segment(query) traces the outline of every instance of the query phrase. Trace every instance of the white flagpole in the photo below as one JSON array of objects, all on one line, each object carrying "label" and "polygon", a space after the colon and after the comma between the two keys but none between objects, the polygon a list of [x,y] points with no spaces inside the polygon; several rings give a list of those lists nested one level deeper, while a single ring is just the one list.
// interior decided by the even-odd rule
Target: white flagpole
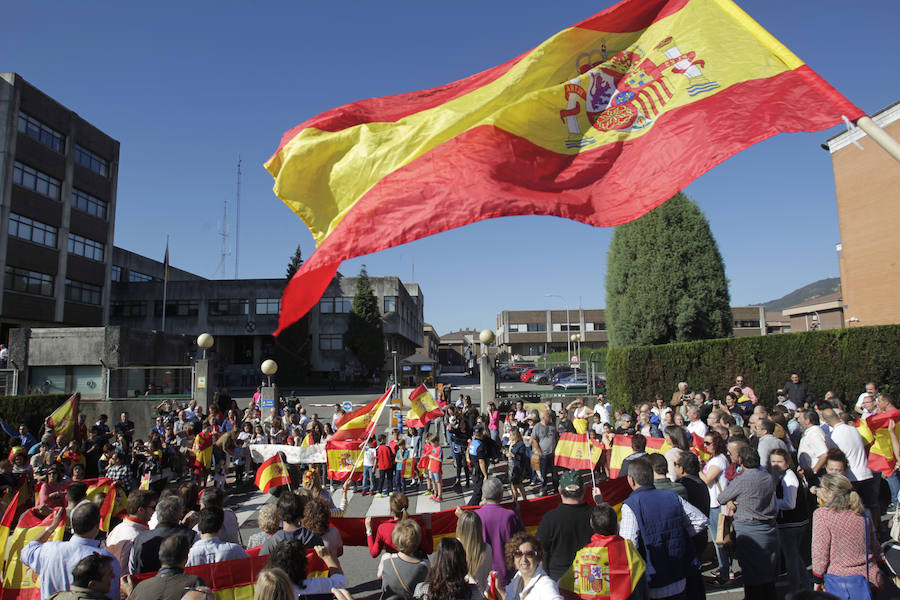
[{"label": "white flagpole", "polygon": [[373,425],[370,432],[367,436],[361,447],[362,451],[355,462],[343,486],[343,489],[349,489],[349,486],[352,480],[352,477],[364,456],[365,450],[369,441],[374,434],[377,428],[378,421],[394,390],[395,385],[392,385],[390,389],[385,393],[384,400],[381,404],[372,421]]},{"label": "white flagpole", "polygon": [[595,489],[596,491],[595,467],[592,457],[592,447],[593,445],[590,439],[590,434],[588,434],[589,459],[591,464],[592,493],[593,496]]},{"label": "white flagpole", "polygon": [[167,234],[167,239],[165,260],[166,264],[164,266],[164,284],[162,306],[162,317],[161,330],[165,334],[166,312],[167,290],[169,265],[170,261],[169,254],[169,237]]},{"label": "white flagpole", "polygon": [[872,140],[882,147],[889,154],[898,161],[900,161],[900,143],[878,125],[869,116],[863,116],[856,121],[857,126],[870,136]]}]

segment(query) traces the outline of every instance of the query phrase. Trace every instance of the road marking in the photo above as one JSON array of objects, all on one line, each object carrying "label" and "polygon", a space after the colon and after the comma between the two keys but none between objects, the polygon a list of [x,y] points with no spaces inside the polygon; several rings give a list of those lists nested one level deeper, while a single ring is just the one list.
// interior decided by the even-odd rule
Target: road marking
[{"label": "road marking", "polygon": [[267,502],[269,495],[260,492],[253,495],[253,497],[237,506],[233,509],[238,519],[239,526],[242,526],[249,518],[253,516],[260,507]]},{"label": "road marking", "polygon": [[372,497],[371,503],[367,511],[366,516],[376,517],[377,516],[389,516],[390,514],[389,496],[380,497]]},{"label": "road marking", "polygon": [[441,510],[441,504],[434,501],[427,491],[424,491],[416,497],[416,506],[413,514],[421,514],[437,512]]}]

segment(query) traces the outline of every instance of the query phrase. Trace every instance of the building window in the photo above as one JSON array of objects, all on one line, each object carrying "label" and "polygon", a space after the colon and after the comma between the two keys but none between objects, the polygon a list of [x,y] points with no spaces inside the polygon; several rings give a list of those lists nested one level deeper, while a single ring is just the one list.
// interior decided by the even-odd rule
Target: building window
[{"label": "building window", "polygon": [[73,233],[69,233],[68,244],[68,252],[83,257],[100,262],[104,262],[104,244],[100,242]]},{"label": "building window", "polygon": [[576,323],[569,324],[561,323],[552,323],[552,331],[557,332],[569,332],[580,331],[580,324]]},{"label": "building window", "polygon": [[102,287],[70,279],[66,279],[65,296],[66,300],[86,304],[97,305],[101,305],[101,295]]},{"label": "building window", "polygon": [[280,299],[276,298],[264,298],[256,300],[256,304],[255,315],[277,315],[280,311]]},{"label": "building window", "polygon": [[72,206],[81,211],[104,220],[107,218],[107,202],[80,190],[73,188],[72,193]]},{"label": "building window", "polygon": [[319,350],[343,350],[343,334],[319,334]]},{"label": "building window", "polygon": [[112,265],[111,272],[111,280],[114,282],[121,282],[122,271],[122,267],[117,265]]},{"label": "building window", "polygon": [[152,281],[155,279],[151,276],[137,271],[129,270],[128,273],[128,282],[145,282]]},{"label": "building window", "polygon": [[146,302],[136,301],[129,302],[113,303],[110,308],[111,316],[124,318],[145,317],[147,313],[147,307]]},{"label": "building window", "polygon": [[105,177],[108,175],[108,161],[100,156],[77,144],[75,150],[75,162]]},{"label": "building window", "polygon": [[53,296],[53,276],[48,274],[7,266],[6,269],[5,288],[10,290],[45,296]]},{"label": "building window", "polygon": [[585,331],[604,331],[606,327],[605,322],[590,322],[585,324]]},{"label": "building window", "polygon": [[736,328],[760,328],[760,320],[735,320],[732,325]]},{"label": "building window", "polygon": [[349,313],[352,309],[353,297],[326,297],[321,299],[319,304],[321,313]]},{"label": "building window", "polygon": [[398,296],[384,296],[384,313],[396,312],[397,308]]},{"label": "building window", "polygon": [[546,322],[540,323],[527,323],[527,332],[546,332]]},{"label": "building window", "polygon": [[[195,300],[166,300],[166,317],[193,317],[199,315],[199,301]],[[157,300],[154,304],[154,315],[158,317],[162,316],[162,302]]]},{"label": "building window", "polygon": [[57,228],[14,213],[10,213],[9,226],[9,235],[50,247],[56,248],[57,242]]},{"label": "building window", "polygon": [[248,315],[249,300],[231,299],[225,300],[212,300],[208,302],[208,313],[210,317],[223,316],[233,316]]},{"label": "building window", "polygon": [[16,161],[14,164],[13,176],[13,182],[18,185],[38,193],[55,200],[59,200],[60,186],[59,180],[35,169]]},{"label": "building window", "polygon": [[18,123],[18,131],[46,146],[60,153],[64,153],[65,140],[65,136],[47,125],[30,116],[20,112]]}]

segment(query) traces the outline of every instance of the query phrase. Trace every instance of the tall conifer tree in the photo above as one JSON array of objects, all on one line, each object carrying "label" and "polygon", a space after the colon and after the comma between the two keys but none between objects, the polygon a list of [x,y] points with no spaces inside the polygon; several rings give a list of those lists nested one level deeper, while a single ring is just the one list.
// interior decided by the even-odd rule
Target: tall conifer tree
[{"label": "tall conifer tree", "polygon": [[616,227],[608,254],[606,318],[610,347],[661,344],[731,336],[733,331],[729,291],[722,258],[705,217],[695,202],[680,192],[671,199],[637,220]]},{"label": "tall conifer tree", "polygon": [[357,279],[357,287],[349,317],[348,328],[344,335],[344,344],[370,373],[384,368],[385,356],[382,319],[378,306],[378,301],[373,290],[364,264]]}]

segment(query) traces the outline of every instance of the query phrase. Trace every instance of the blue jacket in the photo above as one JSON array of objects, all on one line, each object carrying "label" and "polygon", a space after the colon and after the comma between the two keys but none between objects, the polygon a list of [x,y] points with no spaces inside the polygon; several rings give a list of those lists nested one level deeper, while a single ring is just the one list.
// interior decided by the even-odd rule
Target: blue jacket
[{"label": "blue jacket", "polygon": [[672,584],[686,577],[698,567],[696,556],[691,539],[690,525],[676,493],[669,490],[658,490],[651,486],[642,486],[635,490],[624,502],[632,511],[638,524],[638,549],[647,562],[648,581],[650,588],[657,588]]}]

